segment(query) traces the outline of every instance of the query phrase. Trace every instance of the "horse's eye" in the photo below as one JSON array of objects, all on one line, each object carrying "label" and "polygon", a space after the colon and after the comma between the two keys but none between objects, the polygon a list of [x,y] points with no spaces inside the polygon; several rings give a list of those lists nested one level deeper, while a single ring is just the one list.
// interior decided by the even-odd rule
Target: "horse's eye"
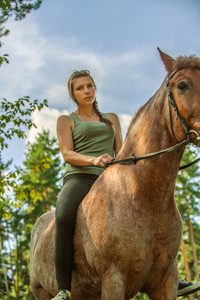
[{"label": "horse's eye", "polygon": [[188,84],[187,86],[186,82],[182,81],[178,83],[177,86],[177,87],[180,92],[185,92],[188,88]]}]

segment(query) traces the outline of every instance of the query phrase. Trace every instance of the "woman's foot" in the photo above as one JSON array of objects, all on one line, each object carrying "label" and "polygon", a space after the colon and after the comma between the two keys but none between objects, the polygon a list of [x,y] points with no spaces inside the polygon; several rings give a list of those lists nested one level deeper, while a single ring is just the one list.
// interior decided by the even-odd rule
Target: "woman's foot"
[{"label": "woman's foot", "polygon": [[200,290],[200,282],[194,283],[194,284],[190,282],[188,282],[182,278],[180,276],[179,278],[179,285],[177,294],[178,298],[180,296],[191,294],[194,293],[199,290]]},{"label": "woman's foot", "polygon": [[64,290],[60,290],[57,295],[53,298],[51,299],[54,300],[70,300],[71,296],[71,293],[68,291]]}]

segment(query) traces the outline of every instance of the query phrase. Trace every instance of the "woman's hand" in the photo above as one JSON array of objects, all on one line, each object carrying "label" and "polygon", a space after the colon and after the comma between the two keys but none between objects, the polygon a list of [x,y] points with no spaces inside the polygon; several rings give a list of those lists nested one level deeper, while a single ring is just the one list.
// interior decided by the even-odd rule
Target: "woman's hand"
[{"label": "woman's hand", "polygon": [[98,166],[98,167],[100,166],[106,168],[105,162],[106,163],[110,162],[114,160],[114,158],[110,156],[110,155],[106,153],[107,154],[104,154],[98,157],[95,157],[93,161],[94,166]]}]

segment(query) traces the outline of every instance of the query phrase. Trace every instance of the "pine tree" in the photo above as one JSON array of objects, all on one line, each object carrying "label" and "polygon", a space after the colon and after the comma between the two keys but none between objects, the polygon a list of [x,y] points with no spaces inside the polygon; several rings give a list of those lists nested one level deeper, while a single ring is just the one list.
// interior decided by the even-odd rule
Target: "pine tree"
[{"label": "pine tree", "polygon": [[[30,237],[33,226],[38,217],[47,211],[55,208],[58,195],[61,188],[63,174],[60,153],[56,138],[49,138],[49,131],[44,131],[38,134],[34,143],[28,143],[25,152],[25,159],[23,163],[24,167],[21,171],[21,183],[16,191],[16,197],[21,198],[23,202],[22,206],[14,209],[11,206],[12,213],[10,219],[2,219],[1,224],[4,229],[2,233],[2,246],[7,269],[7,281],[10,295],[10,299],[27,299],[32,300],[34,299],[30,289],[29,267],[30,253]],[[6,289],[6,283],[2,273],[1,277],[2,281],[0,288],[4,288],[4,294],[1,299],[7,300]],[[3,264],[1,260],[0,270],[2,270]],[[10,241],[10,248],[8,242],[8,241]]]},{"label": "pine tree", "polygon": [[31,144],[30,141],[27,145],[25,153],[26,157],[23,163],[25,167],[24,175],[22,176],[22,180],[21,189],[17,190],[19,194],[21,190],[29,195],[26,212],[29,217],[33,216],[32,222],[34,223],[36,219],[42,214],[50,210],[55,207],[59,191],[60,191],[62,183],[63,172],[62,171],[62,165],[61,161],[60,150],[57,143],[57,138],[49,138],[49,131],[44,131],[38,134],[35,142]]},{"label": "pine tree", "polygon": [[[179,263],[179,270],[180,274],[188,280],[199,280],[199,268],[198,259],[200,256],[199,233],[200,225],[198,221],[197,222],[200,212],[200,192],[199,194],[200,187],[199,176],[200,174],[198,164],[192,166],[179,172],[177,178],[176,182],[176,186],[175,197],[178,208],[181,214],[184,226],[183,236],[183,240],[181,246],[181,251],[179,251],[178,261]],[[191,147],[186,149],[182,160],[182,164],[188,164],[196,158],[196,154],[194,148]]]}]

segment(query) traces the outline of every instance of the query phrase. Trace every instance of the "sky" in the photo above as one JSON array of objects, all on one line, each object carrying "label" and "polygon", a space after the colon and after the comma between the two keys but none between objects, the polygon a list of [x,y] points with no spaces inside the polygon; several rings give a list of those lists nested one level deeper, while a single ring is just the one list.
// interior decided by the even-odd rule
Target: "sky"
[{"label": "sky", "polygon": [[39,112],[34,112],[31,119],[37,124],[37,130],[32,129],[28,132],[26,140],[20,140],[16,138],[9,144],[9,148],[3,151],[2,156],[4,162],[12,158],[15,165],[20,166],[25,157],[24,152],[27,140],[33,143],[36,134],[44,129],[50,131],[51,136],[56,136],[56,122],[59,115],[68,114],[77,109],[69,97],[67,89],[67,81],[73,70],[88,69],[93,77],[97,86],[97,97],[99,108],[102,112],[115,112],[119,117],[124,137],[132,117],[138,109],[142,105],[153,95],[160,86],[166,74],[164,67],[156,47],[174,57],[194,54],[200,57],[200,0],[194,0],[106,0],[44,0],[39,10],[32,11],[23,21],[16,21],[10,18],[5,25],[10,31],[9,35],[1,39],[4,44],[0,50],[2,54],[9,53],[9,64],[4,63],[0,70],[0,99],[5,98],[9,101],[14,101],[23,96],[30,96],[31,100],[37,99],[42,102],[44,98],[48,100],[49,107]]}]

